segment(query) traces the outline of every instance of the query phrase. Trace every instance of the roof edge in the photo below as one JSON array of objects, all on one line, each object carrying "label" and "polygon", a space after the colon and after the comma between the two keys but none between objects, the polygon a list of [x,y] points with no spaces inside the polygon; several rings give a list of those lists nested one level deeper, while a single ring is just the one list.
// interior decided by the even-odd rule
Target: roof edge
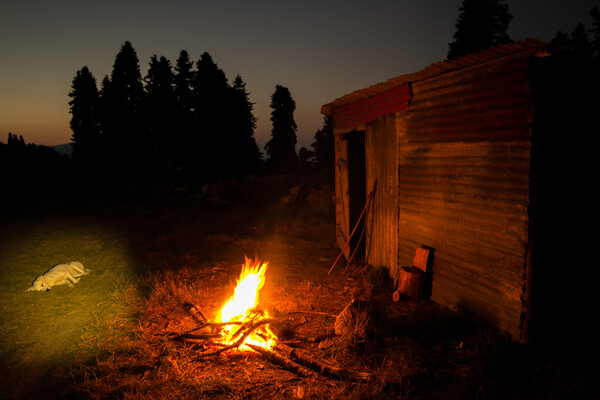
[{"label": "roof edge", "polygon": [[542,50],[547,51],[548,42],[533,38],[527,38],[527,39],[497,46],[467,55],[454,60],[445,60],[434,63],[417,72],[398,76],[379,83],[366,88],[360,89],[340,97],[331,102],[326,104],[321,107],[321,114],[330,115],[335,108],[352,103],[384,92],[394,87],[410,82],[417,82],[450,72],[466,68],[472,66],[501,58],[506,56],[528,51],[532,52]]}]

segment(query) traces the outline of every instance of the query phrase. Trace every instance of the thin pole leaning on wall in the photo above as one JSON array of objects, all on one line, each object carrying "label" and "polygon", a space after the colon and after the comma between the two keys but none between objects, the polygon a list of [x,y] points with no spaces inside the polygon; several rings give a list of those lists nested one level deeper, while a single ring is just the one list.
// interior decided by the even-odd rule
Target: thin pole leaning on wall
[{"label": "thin pole leaning on wall", "polygon": [[[377,178],[375,180],[372,191],[369,193],[367,201],[359,217],[359,218],[354,227],[346,242],[344,247],[341,251],[328,272],[328,275],[330,275],[337,263],[348,246],[355,232],[364,216],[372,201],[375,193],[377,182]],[[349,261],[349,263],[354,255],[354,251],[353,254]],[[364,229],[363,232],[364,235]],[[362,233],[361,236],[362,239]]]}]

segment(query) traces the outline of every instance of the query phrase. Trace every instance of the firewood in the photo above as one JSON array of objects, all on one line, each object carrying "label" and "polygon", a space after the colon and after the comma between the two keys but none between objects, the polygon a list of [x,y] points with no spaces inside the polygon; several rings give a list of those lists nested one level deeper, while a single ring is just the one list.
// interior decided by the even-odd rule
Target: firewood
[{"label": "firewood", "polygon": [[196,334],[190,333],[183,333],[181,334],[176,334],[169,338],[172,340],[179,341],[188,339],[193,340],[209,340],[221,336],[221,334],[217,333]]},{"label": "firewood", "polygon": [[185,301],[183,305],[184,306],[184,310],[190,314],[195,321],[199,323],[204,323],[208,321],[208,320],[200,310],[200,309],[193,304],[189,302]]},{"label": "firewood", "polygon": [[351,371],[344,368],[336,367],[314,358],[305,351],[297,348],[293,348],[281,343],[277,343],[276,349],[283,352],[289,359],[293,361],[325,376],[337,379],[364,380],[368,380],[372,377],[371,373]]},{"label": "firewood", "polygon": [[275,351],[259,346],[251,344],[247,344],[248,347],[260,354],[264,357],[269,361],[273,363],[282,367],[287,370],[303,377],[314,378],[318,376],[314,371],[299,364],[293,361],[284,355],[280,354]]},{"label": "firewood", "polygon": [[222,353],[229,350],[240,347],[244,343],[245,339],[257,329],[262,326],[276,322],[281,321],[278,319],[264,319],[255,323],[251,321],[243,325],[240,329],[236,334],[236,338],[242,330],[243,332],[237,341],[218,350],[212,352],[200,354],[197,358],[198,359],[221,354]]},{"label": "firewood", "polygon": [[[202,340],[220,349],[200,354],[195,358],[198,360],[219,355],[229,350],[235,349],[245,345],[263,356],[273,363],[281,366],[288,370],[304,377],[314,378],[319,374],[328,377],[338,379],[367,380],[371,378],[371,374],[351,371],[346,369],[333,366],[312,357],[302,350],[290,347],[280,341],[276,344],[276,349],[269,349],[245,342],[246,338],[262,326],[280,323],[290,319],[289,315],[282,318],[265,318],[257,320],[264,313],[257,313],[251,320],[228,322],[210,322],[192,303],[184,303],[185,308],[200,325],[183,333],[169,335],[171,340]],[[228,345],[211,341],[213,338],[221,336],[221,333],[192,333],[205,328],[221,328],[232,325],[239,326],[238,330],[231,337],[236,341]],[[305,313],[323,315],[330,317],[335,317],[329,314],[312,311],[297,311],[289,314]],[[196,316],[198,312],[201,317]]]}]

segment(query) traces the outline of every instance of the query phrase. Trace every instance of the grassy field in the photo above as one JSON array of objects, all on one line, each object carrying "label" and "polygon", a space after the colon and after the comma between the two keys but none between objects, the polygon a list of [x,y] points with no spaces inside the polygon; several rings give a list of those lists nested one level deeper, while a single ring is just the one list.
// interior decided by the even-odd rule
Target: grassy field
[{"label": "grassy field", "polygon": [[[5,219],[0,235],[0,277],[5,287],[0,293],[1,314],[0,325],[0,356],[2,360],[4,387],[13,387],[17,393],[42,393],[47,390],[55,391],[69,386],[72,382],[64,382],[69,375],[64,369],[76,360],[86,356],[84,343],[87,332],[98,330],[105,320],[114,319],[121,310],[115,306],[115,298],[130,290],[137,277],[137,270],[143,267],[131,253],[125,233],[116,226],[107,224],[100,218],[77,216],[34,214]],[[82,278],[75,288],[60,285],[49,292],[25,292],[34,279],[56,264],[75,260],[79,261],[92,271],[91,275]],[[94,356],[91,351],[87,356]]]},{"label": "grassy field", "polygon": [[[209,202],[204,198],[180,194],[172,198],[156,200],[149,196],[137,201],[99,202],[79,201],[72,204],[0,213],[0,278],[4,285],[0,300],[0,398],[148,399],[204,398],[219,399],[342,399],[600,399],[599,367],[595,362],[578,363],[578,353],[567,359],[539,348],[519,346],[428,301],[392,303],[392,284],[383,272],[358,263],[345,272],[343,262],[329,277],[327,272],[339,253],[334,244],[334,224],[331,214],[307,208],[296,216],[274,196],[269,200],[253,196],[237,203]],[[270,265],[261,297],[285,315],[300,311],[286,329],[281,339],[332,365],[371,374],[372,380],[361,382],[318,376],[307,379],[270,362],[256,353],[241,353],[200,360],[197,355],[205,350],[202,343],[173,341],[170,334],[192,330],[197,323],[182,305],[193,302],[211,319],[230,295],[245,255],[269,261]],[[374,337],[360,338],[352,329],[342,336],[333,334],[334,319],[353,298],[364,299],[386,311],[383,327]],[[60,286],[49,292],[25,292],[35,278],[56,264],[76,260],[93,271],[74,287]]]}]

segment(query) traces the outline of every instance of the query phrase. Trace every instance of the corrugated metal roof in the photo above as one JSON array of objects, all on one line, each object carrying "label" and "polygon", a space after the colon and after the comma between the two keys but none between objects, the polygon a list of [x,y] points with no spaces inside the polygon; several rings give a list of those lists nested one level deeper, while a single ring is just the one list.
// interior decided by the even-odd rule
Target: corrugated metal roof
[{"label": "corrugated metal roof", "polygon": [[351,93],[338,98],[332,102],[322,106],[321,113],[330,115],[335,108],[355,102],[387,91],[397,86],[411,82],[416,82],[440,75],[497,59],[505,56],[527,51],[531,52],[544,50],[549,43],[533,38],[529,38],[525,40],[498,46],[462,57],[455,60],[446,60],[435,63],[417,72],[399,76],[363,89],[357,90]]}]

